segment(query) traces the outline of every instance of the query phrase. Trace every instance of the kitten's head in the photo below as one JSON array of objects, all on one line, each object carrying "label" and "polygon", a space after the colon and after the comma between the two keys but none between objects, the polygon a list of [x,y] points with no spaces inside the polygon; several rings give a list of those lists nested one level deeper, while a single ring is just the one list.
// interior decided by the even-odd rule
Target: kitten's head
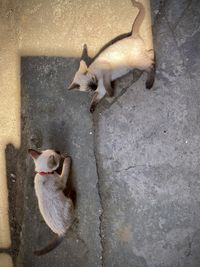
[{"label": "kitten's head", "polygon": [[68,88],[70,90],[75,88],[80,91],[93,91],[97,89],[97,80],[94,74],[93,76],[88,70],[88,68],[85,62],[86,61],[81,60],[80,63],[80,65],[78,71],[77,71],[71,84]]},{"label": "kitten's head", "polygon": [[50,149],[42,151],[41,152],[33,149],[29,149],[28,152],[30,154],[34,161],[35,165],[35,170],[38,172],[51,172],[57,169],[58,168],[60,163],[61,157],[60,153]]}]

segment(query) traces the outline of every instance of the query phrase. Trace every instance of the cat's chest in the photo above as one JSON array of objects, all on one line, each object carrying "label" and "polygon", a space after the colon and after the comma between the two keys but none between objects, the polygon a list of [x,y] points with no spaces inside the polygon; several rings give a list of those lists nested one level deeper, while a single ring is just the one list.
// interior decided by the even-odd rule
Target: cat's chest
[{"label": "cat's chest", "polygon": [[43,197],[48,196],[48,195],[53,193],[57,191],[58,185],[56,179],[54,179],[54,177],[39,176],[35,178],[35,187],[36,195],[39,197]]},{"label": "cat's chest", "polygon": [[117,68],[111,70],[111,79],[112,81],[127,74],[128,73],[133,69],[127,66],[121,66]]}]

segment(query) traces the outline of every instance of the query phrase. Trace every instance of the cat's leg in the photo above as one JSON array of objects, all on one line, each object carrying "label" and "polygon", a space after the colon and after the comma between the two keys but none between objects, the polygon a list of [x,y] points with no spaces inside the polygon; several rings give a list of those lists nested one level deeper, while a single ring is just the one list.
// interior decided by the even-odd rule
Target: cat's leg
[{"label": "cat's leg", "polygon": [[95,92],[90,105],[90,111],[92,114],[95,110],[97,105],[100,100],[99,94],[97,91]]},{"label": "cat's leg", "polygon": [[112,85],[111,76],[110,71],[106,71],[104,74],[103,79],[103,83],[106,90],[108,96],[111,97],[112,97],[114,93],[114,89]]},{"label": "cat's leg", "polygon": [[149,49],[151,50],[146,51],[147,55],[148,58],[151,63],[150,68],[149,66],[146,70],[147,74],[146,87],[147,89],[151,89],[153,85],[155,79],[156,65],[155,53],[153,49]]},{"label": "cat's leg", "polygon": [[113,96],[114,95],[114,91],[116,87],[116,80],[112,80],[114,81],[111,81],[111,86],[113,90],[113,95],[110,96]]},{"label": "cat's leg", "polygon": [[154,83],[155,77],[155,70],[156,72],[155,64],[152,64],[152,66],[146,70],[147,72],[146,88],[147,89],[151,89]]},{"label": "cat's leg", "polygon": [[63,188],[67,187],[66,186],[67,180],[69,176],[71,163],[71,159],[72,158],[69,157],[65,158],[63,163],[62,172],[60,176],[62,185]]},{"label": "cat's leg", "polygon": [[101,78],[98,82],[98,88],[96,90],[91,102],[90,108],[90,112],[93,113],[98,103],[106,94],[106,90],[104,86],[104,83],[102,79]]}]

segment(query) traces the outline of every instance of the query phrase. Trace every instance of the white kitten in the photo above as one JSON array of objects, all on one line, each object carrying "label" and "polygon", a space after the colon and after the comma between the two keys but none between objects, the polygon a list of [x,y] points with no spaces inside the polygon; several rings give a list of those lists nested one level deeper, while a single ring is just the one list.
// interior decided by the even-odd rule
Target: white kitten
[{"label": "white kitten", "polygon": [[74,208],[72,200],[64,195],[63,190],[65,189],[67,180],[69,175],[71,161],[70,157],[65,158],[64,161],[61,176],[56,171],[60,163],[61,157],[58,153],[53,150],[46,150],[41,152],[31,149],[27,150],[34,160],[35,166],[36,175],[34,181],[35,186],[35,190],[38,201],[40,211],[45,221],[52,231],[58,235],[54,242],[50,244],[46,247],[40,250],[34,252],[37,256],[42,255],[47,253],[53,249],[61,243],[66,232],[72,224],[74,219]]}]

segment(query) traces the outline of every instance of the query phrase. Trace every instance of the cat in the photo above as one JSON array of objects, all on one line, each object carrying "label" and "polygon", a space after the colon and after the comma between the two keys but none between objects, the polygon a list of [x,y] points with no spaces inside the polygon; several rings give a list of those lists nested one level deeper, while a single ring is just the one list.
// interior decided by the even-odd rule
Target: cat
[{"label": "cat", "polygon": [[35,165],[35,169],[36,173],[34,181],[34,185],[37,198],[38,199],[39,209],[46,223],[50,228],[53,232],[57,234],[57,238],[43,249],[34,251],[34,254],[38,256],[43,255],[49,252],[59,245],[62,241],[67,231],[73,223],[74,219],[74,206],[72,200],[64,195],[63,190],[65,189],[70,170],[71,160],[69,156],[64,159],[61,175],[56,172],[60,164],[62,157],[59,153],[54,151],[50,149],[46,150],[40,152],[33,149],[29,149],[28,152],[31,156],[34,161]]},{"label": "cat", "polygon": [[90,108],[90,112],[94,112],[97,104],[105,95],[112,96],[113,94],[112,81],[118,78],[123,76],[134,69],[138,69],[146,71],[148,75],[146,83],[146,88],[149,89],[153,86],[155,74],[154,49],[146,50],[144,41],[139,34],[139,29],[144,18],[145,14],[145,9],[142,3],[137,2],[132,0],[134,6],[138,8],[139,12],[135,19],[133,23],[131,34],[124,34],[124,38],[118,40],[114,43],[110,41],[111,45],[104,49],[101,49],[99,53],[95,57],[94,61],[88,67],[85,61],[81,59],[79,68],[75,75],[73,80],[71,84],[68,88],[70,90],[76,88],[81,91],[94,91],[94,95],[91,102]]}]

